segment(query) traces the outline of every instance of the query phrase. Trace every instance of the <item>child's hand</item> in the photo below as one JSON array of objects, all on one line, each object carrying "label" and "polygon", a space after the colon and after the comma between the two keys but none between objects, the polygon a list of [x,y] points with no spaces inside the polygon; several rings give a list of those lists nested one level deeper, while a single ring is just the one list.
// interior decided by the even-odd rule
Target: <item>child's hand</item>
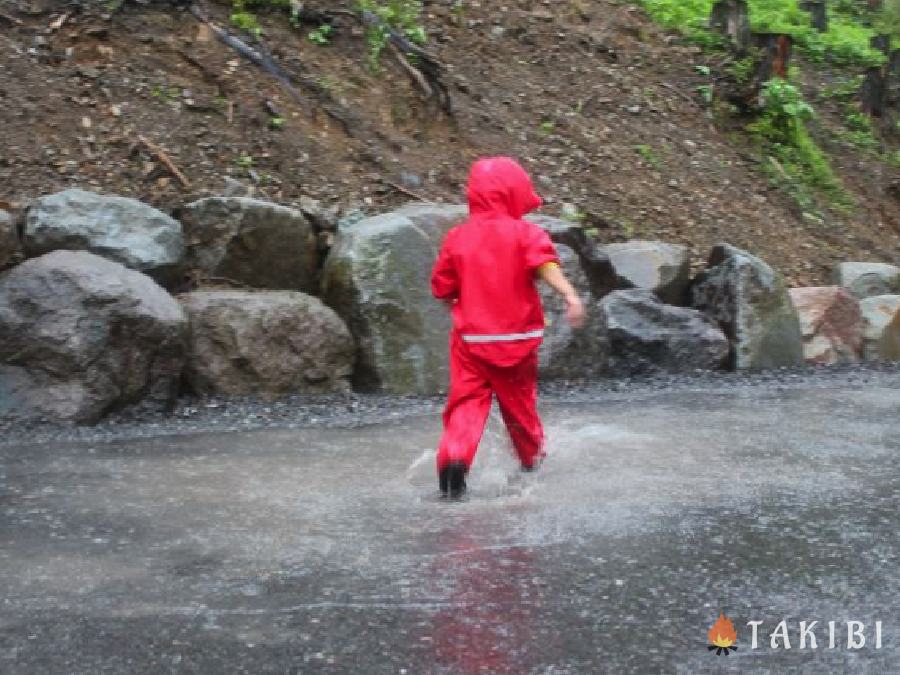
[{"label": "child's hand", "polygon": [[566,295],[565,299],[567,306],[567,318],[570,324],[574,328],[579,328],[583,326],[586,312],[584,305],[577,294]]}]

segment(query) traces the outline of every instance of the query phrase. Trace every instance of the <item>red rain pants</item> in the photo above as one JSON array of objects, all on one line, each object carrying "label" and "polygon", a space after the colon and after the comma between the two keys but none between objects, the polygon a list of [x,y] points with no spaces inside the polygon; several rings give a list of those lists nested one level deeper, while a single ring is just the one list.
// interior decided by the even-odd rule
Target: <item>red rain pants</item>
[{"label": "red rain pants", "polygon": [[542,457],[543,427],[536,408],[537,396],[538,357],[536,348],[513,366],[497,366],[471,353],[454,330],[450,340],[450,388],[447,404],[443,415],[444,431],[438,450],[437,461],[438,472],[452,461],[464,461],[467,467],[471,467],[489,415],[493,394],[497,397],[502,416],[521,464],[530,468]]}]

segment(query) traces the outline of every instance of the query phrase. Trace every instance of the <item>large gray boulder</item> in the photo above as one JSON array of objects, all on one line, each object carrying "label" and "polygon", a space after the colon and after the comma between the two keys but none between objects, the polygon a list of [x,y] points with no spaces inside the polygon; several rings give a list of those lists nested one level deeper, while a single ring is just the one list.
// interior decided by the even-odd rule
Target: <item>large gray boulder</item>
[{"label": "large gray boulder", "polygon": [[858,300],[847,290],[838,286],[790,288],[790,296],[799,316],[803,340],[804,356],[807,362],[825,365],[859,362],[861,356],[863,340],[863,321]]},{"label": "large gray boulder", "polygon": [[431,269],[445,233],[465,217],[465,211],[457,206],[414,204],[395,212],[364,219],[341,229],[323,269],[321,292],[323,300],[345,320],[358,343],[357,365],[354,375],[354,385],[361,390],[403,394],[431,394],[445,391],[449,382],[447,348],[450,317],[447,308],[431,296],[430,285]]},{"label": "large gray boulder", "polygon": [[571,328],[566,316],[566,305],[562,298],[546,284],[539,283],[539,290],[544,310],[546,325],[544,339],[539,352],[539,369],[541,378],[545,380],[557,379],[574,380],[601,377],[607,374],[608,343],[601,319],[601,314],[592,294],[589,280],[576,253],[566,244],[555,244],[564,272],[582,299],[587,313],[584,325],[578,329]]},{"label": "large gray boulder", "polygon": [[26,261],[0,276],[0,414],[23,418],[43,418],[93,424],[106,413],[141,401],[158,407],[170,404],[177,393],[185,354],[187,321],[180,305],[149,277],[89,252],[58,251]]},{"label": "large gray boulder", "polygon": [[12,264],[19,250],[20,246],[19,240],[14,222],[10,214],[0,209],[0,270],[4,269]]},{"label": "large gray boulder", "polygon": [[183,223],[187,250],[187,267],[207,277],[216,277],[241,283],[253,288],[295,290],[315,294],[318,284],[318,257],[316,235],[310,222],[301,211],[261,200],[242,197],[210,197],[188,204],[179,214]]},{"label": "large gray boulder", "polygon": [[411,202],[398,209],[394,212],[409,219],[438,249],[445,235],[451,228],[467,219],[468,215],[468,207],[463,205]]},{"label": "large gray boulder", "polygon": [[846,262],[840,264],[834,273],[834,283],[847,289],[859,299],[890,294],[900,294],[900,267],[884,263]]},{"label": "large gray boulder", "polygon": [[190,339],[186,378],[189,388],[198,395],[243,395],[254,394],[270,396],[292,393],[309,393],[318,394],[349,391],[355,347],[345,323],[318,299],[296,291],[250,291],[222,290],[187,293],[180,297],[189,317]]},{"label": "large gray boulder", "polygon": [[716,322],[730,340],[732,347],[731,365],[738,369],[760,369],[801,364],[804,357],[799,319],[789,296],[783,277],[763,261],[747,252],[727,244],[719,244],[712,249],[706,270],[696,278],[692,290],[693,307],[703,311]]},{"label": "large gray boulder", "polygon": [[885,337],[892,320],[900,313],[900,295],[883,295],[862,299],[859,304],[863,323],[863,340],[862,353],[863,359],[868,361],[877,360],[892,360],[886,355],[881,353],[882,338]]},{"label": "large gray boulder", "polygon": [[632,240],[627,242],[607,244],[600,249],[608,256],[617,275],[627,286],[653,291],[664,303],[676,305],[687,304],[687,291],[690,280],[690,250],[684,246],[655,241]]},{"label": "large gray boulder", "polygon": [[690,372],[696,370],[714,370],[722,368],[726,363],[729,353],[729,340],[712,320],[699,311],[663,304],[652,291],[635,289],[614,291],[599,302],[599,309],[609,343],[609,365],[611,374],[621,376],[662,372]]},{"label": "large gray boulder", "polygon": [[162,284],[174,284],[180,275],[184,249],[181,223],[141,201],[114,195],[102,195],[78,189],[69,189],[64,191],[37,199],[28,209],[23,238],[25,252],[29,256],[37,256],[56,250],[85,250],[121,263],[130,268],[148,274]]}]

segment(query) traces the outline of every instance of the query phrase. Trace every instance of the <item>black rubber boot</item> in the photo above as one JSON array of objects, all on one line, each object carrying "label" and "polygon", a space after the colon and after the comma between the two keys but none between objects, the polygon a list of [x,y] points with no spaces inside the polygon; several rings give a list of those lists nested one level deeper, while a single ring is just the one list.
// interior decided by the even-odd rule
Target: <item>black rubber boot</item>
[{"label": "black rubber boot", "polygon": [[455,499],[461,497],[466,489],[465,477],[468,469],[465,463],[460,461],[450,463],[440,471],[439,478],[439,485],[441,493],[445,496]]}]

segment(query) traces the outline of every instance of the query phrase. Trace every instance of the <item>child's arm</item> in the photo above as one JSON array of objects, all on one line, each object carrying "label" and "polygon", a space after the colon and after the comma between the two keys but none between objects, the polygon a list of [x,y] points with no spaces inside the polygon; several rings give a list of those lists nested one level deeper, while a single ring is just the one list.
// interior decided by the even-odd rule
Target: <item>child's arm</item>
[{"label": "child's arm", "polygon": [[433,268],[431,280],[432,293],[435,297],[451,306],[459,294],[459,281],[450,251],[448,236],[442,246]]},{"label": "child's arm", "polygon": [[537,268],[537,272],[541,279],[563,297],[567,305],[567,317],[571,325],[576,328],[583,325],[585,317],[585,308],[575,289],[565,277],[558,263],[549,262]]}]

